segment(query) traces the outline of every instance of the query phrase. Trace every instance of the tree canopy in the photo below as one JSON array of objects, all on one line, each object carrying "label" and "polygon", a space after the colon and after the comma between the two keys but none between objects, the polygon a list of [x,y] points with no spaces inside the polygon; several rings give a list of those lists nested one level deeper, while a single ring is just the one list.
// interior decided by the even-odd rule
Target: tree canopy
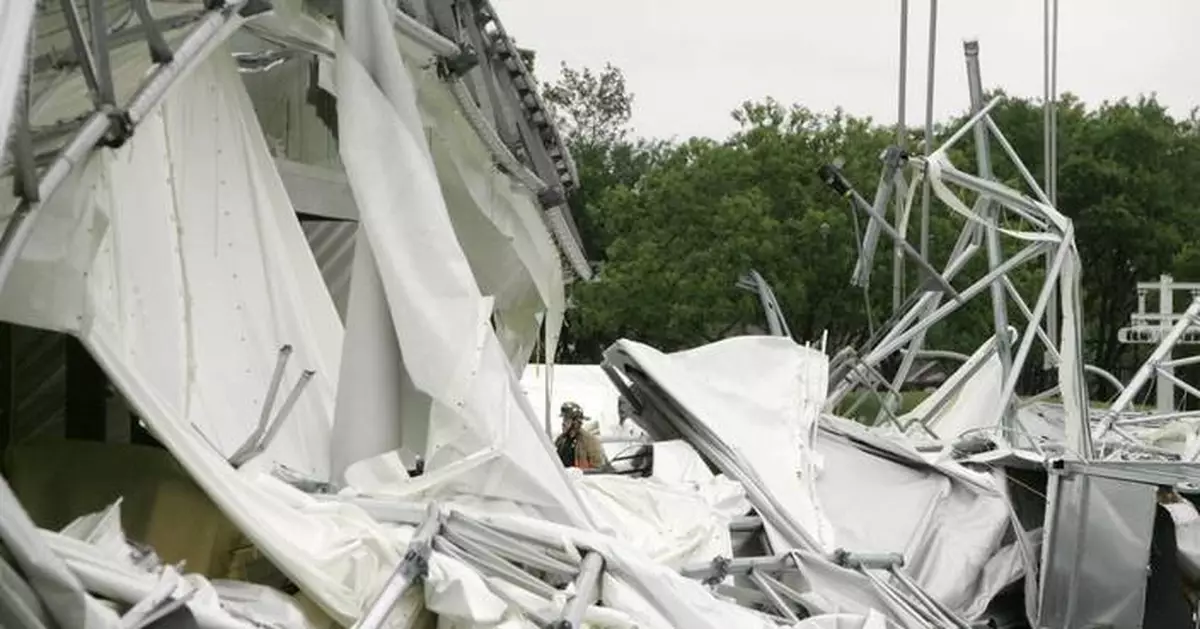
[{"label": "tree canopy", "polygon": [[[572,200],[588,252],[599,268],[596,281],[574,285],[560,362],[597,362],[603,349],[618,338],[634,338],[670,352],[756,328],[763,319],[756,297],[734,287],[738,277],[755,268],[771,283],[796,338],[817,339],[827,329],[833,348],[857,338],[891,313],[891,246],[881,243],[869,292],[849,285],[863,222],[816,175],[819,166],[844,158],[843,172],[869,197],[879,175],[881,151],[897,141],[893,128],[840,111],[822,113],[769,100],[748,102],[732,113],[740,129],[722,141],[696,138],[672,143],[636,138],[629,127],[633,102],[619,70],[609,65],[599,72],[568,68],[544,91],[561,119],[580,171],[581,186]],[[1136,304],[1135,283],[1173,272],[1180,280],[1200,281],[1200,118],[1174,119],[1152,96],[1088,106],[1068,94],[1058,107],[1059,149],[1058,208],[1073,220],[1085,271],[1083,282],[1088,361],[1121,372],[1135,353],[1117,342],[1117,329],[1126,324]],[[1040,101],[1007,97],[992,115],[1032,173],[1042,173],[1042,113]],[[929,339],[932,346],[969,351],[991,334],[990,305],[980,299]],[[948,210],[935,203],[931,215],[931,248],[943,260],[959,231]],[[996,177],[1017,188],[1020,175],[992,143]],[[969,141],[951,157],[960,165],[973,166],[974,150]],[[938,126],[940,138],[965,120],[961,117]],[[1017,284],[1040,282],[1033,268]],[[987,266],[980,262],[967,275],[981,276]],[[908,147],[920,147],[918,134],[911,135]],[[919,280],[915,272],[908,273],[909,288]]]}]

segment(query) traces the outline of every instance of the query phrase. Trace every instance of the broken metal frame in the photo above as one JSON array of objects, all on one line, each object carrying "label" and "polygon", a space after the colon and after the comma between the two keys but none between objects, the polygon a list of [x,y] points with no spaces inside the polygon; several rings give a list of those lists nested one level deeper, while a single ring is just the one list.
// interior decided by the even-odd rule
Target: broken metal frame
[{"label": "broken metal frame", "polygon": [[[605,353],[604,370],[620,391],[631,391],[630,382],[636,385],[638,407],[655,412],[638,414],[637,419],[644,430],[653,437],[664,438],[670,435],[679,435],[692,446],[701,457],[725,475],[741,484],[749,501],[763,523],[767,523],[791,548],[812,554],[815,559],[854,569],[873,565],[879,561],[879,555],[857,554],[841,549],[826,554],[820,543],[802,526],[791,518],[738,452],[719,439],[703,422],[698,421],[646,376],[624,355],[611,349]],[[930,618],[921,603],[912,603],[931,597],[910,581],[917,592],[897,599],[891,585],[870,579],[885,600],[899,603],[897,612],[911,614],[937,625],[943,621],[941,612]],[[886,552],[890,567],[897,571],[902,564],[902,556]],[[773,604],[778,603],[778,592],[762,591]],[[953,621],[951,627],[963,622],[946,610]]]},{"label": "broken metal frame", "polygon": [[[592,279],[592,269],[582,248],[582,241],[567,204],[566,194],[576,187],[578,179],[576,167],[565,142],[559,134],[550,111],[541,98],[532,75],[486,0],[468,3],[455,0],[440,0],[430,16],[413,16],[398,7],[393,10],[393,24],[397,32],[435,54],[441,75],[466,119],[488,148],[497,164],[537,196],[544,218],[571,273],[585,280]],[[509,116],[512,107],[520,111],[520,116]],[[512,94],[511,103],[503,97]]]},{"label": "broken metal frame", "polygon": [[[1177,359],[1169,359],[1170,354],[1186,333],[1195,326],[1200,326],[1200,296],[1188,307],[1170,329],[1165,332],[1158,344],[1121,392],[1102,419],[1097,434],[1099,438],[1112,431],[1129,440],[1133,440],[1122,428],[1127,410],[1155,375],[1182,389],[1187,394],[1200,400],[1200,389],[1175,376],[1173,372],[1174,367],[1200,363],[1200,356]],[[1200,447],[1184,454],[1186,460],[1200,461]],[[1147,416],[1137,417],[1138,423],[1147,422]],[[1161,416],[1170,415],[1160,410],[1156,415]]]},{"label": "broken metal frame", "polygon": [[[1073,228],[1051,204],[1009,142],[991,118],[989,113],[1000,101],[999,96],[984,104],[977,42],[964,43],[973,115],[928,157],[909,156],[907,161],[924,183],[934,185],[945,203],[958,202],[951,208],[967,220],[945,270],[936,279],[944,288],[963,267],[983,239],[990,269],[985,276],[957,294],[951,302],[941,305],[942,292],[924,289],[916,301],[863,355],[861,362],[832,384],[826,409],[836,408],[849,392],[873,380],[868,373],[907,344],[907,348],[876,422],[886,419],[882,410],[892,410],[900,398],[895,391],[904,383],[924,342],[925,331],[987,288],[991,295],[996,339],[1003,369],[1003,390],[999,414],[1005,435],[1021,434],[1014,405],[1016,384],[1035,340],[1040,340],[1051,360],[1058,364],[1062,360],[1044,324],[1066,258],[1074,254]],[[1054,261],[1032,309],[1022,297],[1008,273],[1018,266],[1044,254]],[[999,241],[1001,210],[1005,208],[1041,232],[1024,238],[1030,243],[1014,255],[1005,259]],[[987,140],[994,139],[1019,172],[1036,199],[1032,199],[991,179],[991,166]],[[946,160],[946,152],[973,130],[979,176],[960,171]],[[1009,299],[1026,318],[1025,328],[1013,344],[1009,343],[1007,312]],[[869,211],[850,185],[834,180],[826,166],[821,176],[843,195],[850,196],[863,211]],[[967,208],[944,184],[949,183],[978,195],[974,208]],[[1081,383],[1085,372],[1083,365],[1075,365]],[[1083,450],[1090,455],[1090,436]],[[894,237],[904,239],[904,232],[897,232]]]},{"label": "broken metal frame", "polygon": [[[0,238],[0,291],[5,284],[34,228],[40,209],[73,171],[83,163],[97,146],[118,147],[131,136],[139,123],[155,109],[178,79],[189,69],[200,63],[215,50],[216,44],[229,36],[239,20],[271,8],[264,0],[212,0],[207,5],[205,17],[194,26],[168,61],[156,63],[153,70],[141,83],[125,107],[117,107],[109,64],[110,49],[104,22],[94,20],[91,41],[86,41],[74,11],[66,11],[72,39],[79,56],[81,69],[96,105],[94,110],[38,178],[30,144],[24,140],[14,145],[18,181],[29,182],[37,180],[36,186],[22,184],[18,190],[19,200]],[[154,51],[162,37],[153,22],[141,25],[149,47]],[[21,135],[29,129],[28,107],[21,107],[20,120],[14,121]],[[101,0],[90,0],[94,6],[102,4]],[[72,0],[63,0],[74,8]],[[161,49],[153,55],[161,58]]]}]

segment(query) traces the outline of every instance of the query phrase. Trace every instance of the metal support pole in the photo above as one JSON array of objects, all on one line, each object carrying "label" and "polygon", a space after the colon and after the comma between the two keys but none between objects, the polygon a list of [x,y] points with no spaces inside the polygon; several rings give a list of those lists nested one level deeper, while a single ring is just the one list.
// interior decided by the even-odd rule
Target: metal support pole
[{"label": "metal support pole", "polygon": [[[1071,250],[1069,234],[1058,247],[1041,293],[1035,305],[1013,361],[1013,365],[1023,365],[1036,337],[1035,329],[1039,326],[1058,282],[1060,272],[1068,254]],[[1019,423],[1010,412],[1012,401],[1020,374],[1019,370],[1013,370],[1007,375],[1001,395],[1001,412],[1002,426],[1007,429],[1019,428]],[[1083,421],[1088,421],[1086,415],[1087,409],[1083,408],[1085,415]],[[1011,434],[1006,430],[1005,434]]]},{"label": "metal support pole", "polygon": [[1101,423],[1097,437],[1102,436],[1111,428],[1114,421],[1130,404],[1156,371],[1159,364],[1190,326],[1200,322],[1200,298],[1197,298],[1165,336],[1129,382],[1115,401]]},{"label": "metal support pole", "polygon": [[798,616],[774,588],[756,571],[749,572],[749,578],[761,592],[765,595],[772,605],[787,621],[789,625],[794,625],[800,621]]},{"label": "metal support pole", "polygon": [[[925,121],[925,153],[929,155],[933,144],[933,114],[935,75],[937,23],[938,11],[938,0],[930,0],[929,40],[927,74],[927,83]],[[921,214],[920,252],[923,258],[929,256],[929,221],[931,194],[931,183],[927,175],[923,185]]]},{"label": "metal support pole", "polygon": [[[1170,376],[1173,375],[1174,369],[1170,363],[1172,356],[1174,343],[1165,345],[1164,351],[1159,360],[1156,387],[1156,408],[1161,414],[1175,410],[1175,391],[1173,382]],[[1160,276],[1158,291],[1159,295],[1159,322],[1164,338],[1171,329],[1170,318],[1174,313],[1174,304],[1173,277],[1165,274]]]},{"label": "metal support pole", "polygon": [[[907,97],[908,41],[909,0],[901,0],[900,4],[899,65],[898,107],[896,137],[896,145],[905,151],[907,145],[906,113]],[[893,313],[898,313],[901,306],[904,281],[904,270],[905,262],[902,248],[899,242],[893,242]],[[907,238],[906,230],[900,228],[905,205],[903,195],[896,195],[894,206],[894,216],[898,232]]]},{"label": "metal support pole", "polygon": [[78,61],[81,73],[92,97],[94,102],[97,106],[101,104],[97,79],[96,67],[91,48],[83,29],[78,9],[74,0],[61,0],[62,14],[72,41],[73,50]]},{"label": "metal support pole", "polygon": [[352,627],[352,629],[380,629],[403,594],[414,584],[420,583],[428,573],[428,561],[431,554],[434,539],[440,531],[442,517],[439,506],[435,503],[430,505],[426,519],[415,532],[402,558],[393,573],[367,610]]},{"label": "metal support pole", "polygon": [[560,618],[550,625],[547,629],[577,629],[581,627],[585,611],[598,600],[600,589],[600,580],[604,564],[603,556],[593,551],[588,553],[584,558],[581,571],[574,583],[575,589],[575,594],[564,606]]},{"label": "metal support pole", "polygon": [[105,9],[105,0],[88,0],[89,23],[90,29],[90,42],[95,73],[98,103],[103,106],[110,106],[115,105],[115,92],[109,57],[108,38],[108,26]]},{"label": "metal support pole", "polygon": [[[1045,4],[1044,49],[1044,83],[1045,169],[1045,184],[1049,205],[1056,207],[1057,199],[1057,165],[1056,92],[1058,5],[1058,0],[1044,0]],[[1052,342],[1057,343],[1058,335],[1058,314],[1056,301],[1052,299],[1048,311],[1048,335]],[[1048,255],[1046,260],[1047,272],[1052,262]],[[1051,365],[1047,359],[1044,363],[1044,368],[1049,369]]]},{"label": "metal support pole", "polygon": [[[1013,364],[1008,337],[1008,316],[1004,282],[996,282],[991,285],[995,345],[1002,369],[1002,381],[1008,378]],[[981,214],[988,224],[983,228],[990,270],[1002,264],[1003,258],[998,228],[1000,209],[986,196],[980,196]],[[983,107],[983,94],[978,41],[968,41],[964,43],[971,106],[974,114]],[[975,124],[976,154],[980,178],[992,179],[987,125],[982,121]],[[1003,409],[1004,428],[1011,430],[1014,419],[1010,404]],[[1040,328],[1040,320],[1032,323]]]}]

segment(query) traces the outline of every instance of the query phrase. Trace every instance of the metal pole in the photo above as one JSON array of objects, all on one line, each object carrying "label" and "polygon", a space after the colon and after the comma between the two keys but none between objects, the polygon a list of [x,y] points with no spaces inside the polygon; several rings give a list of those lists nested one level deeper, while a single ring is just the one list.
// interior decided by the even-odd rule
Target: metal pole
[{"label": "metal pole", "polygon": [[353,626],[352,629],[381,629],[398,601],[411,585],[422,582],[428,572],[428,560],[432,552],[433,541],[440,531],[442,518],[439,506],[435,503],[430,505],[426,519],[414,533],[403,556],[395,570],[368,609]]},{"label": "metal pole", "polygon": [[[1058,0],[1044,0],[1044,161],[1044,182],[1049,205],[1056,207],[1056,106],[1057,28]],[[1047,312],[1047,332],[1052,343],[1056,343],[1058,335],[1058,320],[1057,303],[1052,299]],[[1044,356],[1043,369],[1050,369],[1052,365],[1049,356]],[[1046,267],[1048,274],[1052,263],[1051,257],[1047,254]]]},{"label": "metal pole", "polygon": [[[927,85],[924,135],[927,155],[933,145],[933,111],[935,76],[937,19],[938,9],[938,0],[930,0],[929,42],[927,72]],[[928,175],[925,175],[922,194],[920,252],[923,257],[927,257],[929,253],[929,221],[931,189],[931,184]]]},{"label": "metal pole", "polygon": [[[1036,337],[1035,329],[1039,326],[1057,285],[1059,273],[1071,249],[1070,242],[1065,238],[1059,245],[1048,276],[1034,308],[1013,361],[1013,365],[1023,365]],[[1015,428],[1016,419],[1008,413],[1020,374],[1019,370],[1013,370],[1007,377],[1001,395],[1001,417],[1006,428]],[[1088,421],[1085,414],[1084,421]]]},{"label": "metal pole", "polygon": [[1165,336],[1129,382],[1113,404],[1102,422],[1097,436],[1102,436],[1111,428],[1114,421],[1128,406],[1148,381],[1151,375],[1156,372],[1158,366],[1174,345],[1190,326],[1200,322],[1200,298],[1197,298]]},{"label": "metal pole", "polygon": [[588,553],[584,558],[581,570],[574,583],[575,587],[575,594],[564,606],[560,619],[551,625],[553,629],[577,629],[581,626],[585,611],[598,600],[601,574],[604,566],[604,561],[601,555],[593,551]]},{"label": "metal pole", "polygon": [[[1175,388],[1172,379],[1174,368],[1171,364],[1174,343],[1167,344],[1160,358],[1157,372],[1156,393],[1156,409],[1161,413],[1173,411],[1175,406]],[[1159,295],[1159,326],[1164,338],[1171,328],[1170,318],[1174,313],[1174,291],[1172,286],[1173,278],[1165,274],[1160,276],[1158,291]]]},{"label": "metal pole", "polygon": [[[1001,381],[1008,379],[1013,364],[1008,336],[1008,317],[1004,282],[991,283],[991,290],[996,349],[1002,368]],[[999,208],[986,197],[982,195],[980,211],[987,223],[984,234],[990,270],[997,268],[1003,261],[998,228]],[[964,42],[970,100],[973,112],[977,112],[983,107],[983,93],[978,41]],[[980,121],[975,124],[976,154],[980,178],[991,180],[992,176],[988,130],[984,122]],[[1011,412],[1011,405],[1006,404],[1003,410],[1004,428],[1010,429],[1015,418]],[[1031,321],[1029,325],[1040,328],[1040,321]]]},{"label": "metal pole", "polygon": [[[899,43],[900,51],[896,143],[902,150],[907,147],[906,113],[907,88],[909,0],[901,0],[901,7]],[[904,281],[904,272],[905,262],[902,248],[899,242],[893,241],[893,313],[898,312],[901,306]],[[894,209],[897,230],[902,236],[907,237],[906,230],[902,230],[900,225],[905,204],[902,194],[895,197]]]}]

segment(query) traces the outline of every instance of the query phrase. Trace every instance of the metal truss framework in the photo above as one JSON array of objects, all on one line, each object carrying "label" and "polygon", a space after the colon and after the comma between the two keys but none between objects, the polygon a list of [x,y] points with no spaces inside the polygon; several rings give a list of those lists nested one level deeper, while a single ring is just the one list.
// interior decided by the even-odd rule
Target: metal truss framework
[{"label": "metal truss framework", "polygon": [[[364,498],[345,498],[379,520],[418,526],[399,565],[354,629],[378,629],[391,613],[406,590],[424,579],[433,550],[464,563],[485,576],[507,585],[492,590],[545,629],[579,629],[587,617],[596,621],[604,617],[601,577],[608,568],[601,549],[519,528],[513,524],[452,510]],[[776,556],[718,557],[709,562],[683,567],[679,573],[708,587],[715,595],[757,612],[785,627],[813,614],[830,613],[804,586],[802,558],[796,553],[784,553]],[[864,576],[896,611],[933,626],[967,629],[971,626],[922,590],[903,570],[904,558],[894,553],[862,554],[839,552],[830,561]],[[566,601],[555,615],[545,611],[565,595]],[[653,602],[654,594],[641,592]],[[737,521],[732,527],[748,525]],[[522,592],[514,597],[512,589]],[[637,588],[637,579],[629,580]]]},{"label": "metal truss framework", "polygon": [[[39,208],[96,147],[120,147],[162,100],[176,80],[212,53],[244,20],[273,9],[270,0],[205,0],[199,10],[156,20],[151,11],[150,0],[131,0],[131,14],[114,28],[106,17],[106,0],[87,0],[87,20],[82,19],[76,0],[60,0],[72,51],[65,55],[29,55],[22,96],[14,121],[9,164],[18,201],[0,239],[0,285],[2,289],[32,232]],[[429,0],[433,11],[411,9],[426,21],[395,8],[396,31],[429,50],[467,120],[489,148],[497,165],[532,191],[543,207],[543,217],[563,257],[568,276],[590,279],[591,271],[565,197],[578,184],[576,168],[530,73],[487,1]],[[33,79],[40,70],[74,68],[84,78],[93,110],[77,118],[34,129],[29,118]],[[126,102],[118,102],[111,64],[112,51],[142,39],[154,67]],[[279,60],[272,55],[237,59],[242,66],[256,67]],[[168,43],[167,33],[186,27],[188,31],[174,51]],[[249,23],[252,31],[286,47],[282,54],[292,54],[295,42],[281,42]],[[31,37],[30,50],[38,43]]]},{"label": "metal truss framework", "polygon": [[[741,484],[754,512],[736,525],[742,530],[757,533],[762,547],[771,552],[772,545],[761,525],[766,522],[789,547],[803,552],[805,560],[837,565],[862,572],[880,596],[897,614],[918,619],[933,626],[968,627],[967,623],[932,598],[902,569],[904,558],[901,554],[889,553],[882,558],[842,549],[827,554],[819,542],[799,523],[793,519],[739,451],[724,442],[702,422],[698,421],[638,369],[610,350],[602,367],[624,399],[631,404],[640,425],[654,439],[681,438],[691,445],[704,460],[727,477]],[[750,580],[769,603],[768,607],[790,624],[797,621],[790,604],[812,602],[784,585],[762,566],[777,566],[780,559],[772,557],[756,559],[735,558],[733,562],[747,562],[761,567],[747,571]],[[752,596],[733,596],[742,604],[758,605],[759,598]],[[801,556],[785,552],[786,561],[797,567]],[[876,573],[881,569],[891,577],[886,580]],[[819,609],[807,609],[813,613],[820,613]]]},{"label": "metal truss framework", "polygon": [[[74,49],[74,60],[88,88],[94,107],[45,169],[38,167],[29,116],[31,85],[35,60],[31,55],[25,75],[25,87],[14,125],[14,141],[12,147],[15,191],[19,201],[0,238],[0,289],[4,285],[32,232],[37,210],[97,146],[119,147],[132,135],[135,129],[160,103],[173,83],[190,68],[202,61],[229,35],[241,19],[271,9],[265,0],[206,0],[204,8],[177,49],[171,50],[164,37],[161,23],[152,18],[147,0],[133,0],[132,5],[141,24],[110,36],[103,0],[88,0],[90,32],[85,33],[75,0],[63,0],[63,13]],[[138,86],[128,102],[118,104],[110,62],[111,47],[132,41],[139,36],[145,40],[154,68]]]}]

